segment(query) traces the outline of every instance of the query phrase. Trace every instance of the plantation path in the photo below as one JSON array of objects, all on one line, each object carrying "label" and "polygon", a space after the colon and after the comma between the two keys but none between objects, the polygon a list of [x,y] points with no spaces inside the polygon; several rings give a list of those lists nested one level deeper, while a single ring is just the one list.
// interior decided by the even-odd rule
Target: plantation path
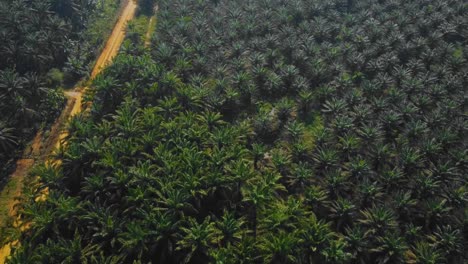
[{"label": "plantation path", "polygon": [[151,40],[152,25],[154,22],[155,17],[153,16],[152,16],[149,21],[147,32],[146,31],[145,38],[144,47],[149,47]]},{"label": "plantation path", "polygon": [[[60,116],[55,122],[51,128],[51,132],[47,139],[43,139],[42,131],[38,132],[30,146],[26,148],[21,159],[17,160],[16,169],[11,175],[8,184],[0,193],[0,206],[7,210],[10,218],[14,218],[16,214],[15,205],[18,203],[16,198],[20,196],[22,191],[24,178],[29,172],[34,165],[36,161],[43,161],[47,160],[49,155],[63,143],[63,139],[67,136],[67,131],[63,129],[66,122],[73,116],[81,111],[82,94],[87,88],[77,87],[73,91],[65,92],[67,99],[67,103]],[[126,23],[134,17],[136,11],[137,5],[134,0],[130,0],[121,12],[121,14],[101,54],[97,60],[92,72],[90,79],[94,79],[108,64],[117,54],[125,36]],[[11,247],[11,243],[0,248],[0,264],[4,264],[6,259],[10,255]],[[4,226],[8,220],[0,216],[0,227]]]},{"label": "plantation path", "polygon": [[147,48],[150,46],[151,42],[151,33],[153,32],[156,25],[156,19],[157,13],[159,9],[159,5],[156,5],[154,8],[154,13],[151,17],[148,24],[147,31],[145,35],[145,38],[144,47]]}]

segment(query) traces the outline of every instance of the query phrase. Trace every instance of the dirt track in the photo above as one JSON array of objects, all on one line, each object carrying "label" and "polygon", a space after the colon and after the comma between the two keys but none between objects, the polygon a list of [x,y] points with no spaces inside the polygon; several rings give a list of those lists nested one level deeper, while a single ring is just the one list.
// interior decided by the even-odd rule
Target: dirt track
[{"label": "dirt track", "polygon": [[121,45],[125,37],[125,29],[126,23],[134,17],[137,5],[134,1],[130,0],[127,5],[123,10],[121,15],[113,30],[113,31],[108,40],[105,47],[101,53],[91,74],[91,79],[94,79],[105,66],[116,56]]},{"label": "dirt track", "polygon": [[147,31],[145,35],[145,38],[144,47],[147,48],[150,46],[151,42],[151,34],[154,30],[154,28],[156,24],[156,17],[159,10],[159,5],[156,5],[154,8],[153,13],[154,13],[151,17],[148,23]]},{"label": "dirt track", "polygon": [[148,22],[148,27],[147,31],[145,35],[145,38],[144,47],[148,48],[151,42],[151,27],[154,22],[155,17],[153,15],[150,19],[149,24]]},{"label": "dirt track", "polygon": [[[77,87],[72,91],[64,93],[68,99],[67,103],[60,116],[52,126],[50,135],[47,140],[42,140],[42,132],[38,132],[31,145],[23,152],[23,157],[28,157],[31,155],[38,157],[44,157],[46,161],[48,156],[51,154],[53,150],[58,148],[67,134],[67,131],[63,130],[65,123],[73,116],[82,111],[82,95],[87,87]],[[125,33],[126,23],[134,17],[137,5],[135,1],[130,0],[124,8],[103,50],[98,58],[91,74],[90,79],[94,79],[109,63],[116,56],[125,37]],[[23,179],[35,164],[35,160],[30,158],[22,158],[17,161],[16,169],[10,177],[10,181],[15,180],[17,183],[12,190],[2,190],[2,197],[8,197],[4,203],[8,206],[8,212],[11,217],[15,217],[16,213],[15,206],[17,204],[16,197],[20,197],[23,186]],[[10,254],[11,248],[9,243],[0,249],[0,264],[4,264],[6,259]],[[6,223],[0,223],[0,227]]]}]

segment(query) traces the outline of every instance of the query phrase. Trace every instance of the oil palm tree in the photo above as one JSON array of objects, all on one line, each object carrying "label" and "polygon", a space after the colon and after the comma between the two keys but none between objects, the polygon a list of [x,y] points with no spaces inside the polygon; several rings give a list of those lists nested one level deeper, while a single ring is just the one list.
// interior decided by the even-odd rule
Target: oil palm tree
[{"label": "oil palm tree", "polygon": [[312,180],[314,173],[312,169],[308,164],[301,162],[300,162],[294,169],[292,174],[288,176],[288,182],[289,186],[293,189],[296,189],[299,193],[303,191],[306,187],[310,185],[310,183]]},{"label": "oil palm tree", "polygon": [[329,224],[322,220],[318,220],[314,213],[308,216],[310,217],[302,218],[300,227],[301,227],[299,235],[300,239],[300,244],[304,249],[304,258],[306,263],[312,263],[315,261],[320,261],[321,259],[320,252],[327,247],[329,243],[333,238],[334,234],[330,228]]},{"label": "oil palm tree", "polygon": [[249,219],[253,227],[253,234],[254,238],[257,238],[258,218],[258,212],[263,209],[267,202],[271,200],[275,196],[277,191],[284,190],[284,186],[279,183],[278,182],[281,176],[273,172],[267,172],[262,179],[252,179],[251,184],[246,185],[242,191],[243,201],[251,205],[251,215]]},{"label": "oil palm tree", "polygon": [[263,235],[258,245],[258,249],[261,251],[264,257],[263,261],[266,263],[295,263],[297,260],[297,244],[300,242],[294,232],[286,232],[281,230],[277,233],[270,233]]},{"label": "oil palm tree", "polygon": [[336,224],[336,230],[341,231],[345,228],[343,227],[349,226],[352,222],[351,220],[355,214],[355,208],[354,204],[350,201],[341,197],[339,197],[331,204],[330,209],[330,217],[334,219]]},{"label": "oil palm tree", "polygon": [[152,231],[146,230],[147,226],[140,222],[133,222],[128,224],[119,236],[118,241],[122,245],[120,250],[122,255],[129,259],[142,259],[144,255],[148,255],[149,251],[148,246],[151,240],[151,237],[156,235],[156,232]]},{"label": "oil palm tree", "polygon": [[182,261],[183,263],[187,263],[195,261],[201,261],[208,258],[208,250],[212,244],[218,243],[220,238],[219,231],[215,226],[215,222],[213,222],[207,217],[200,224],[194,219],[190,217],[187,221],[187,227],[182,227],[180,228],[182,232],[180,240],[177,243],[177,250],[182,250],[188,252],[184,254]]},{"label": "oil palm tree", "polygon": [[389,233],[377,238],[377,247],[371,249],[371,252],[376,252],[377,254],[376,259],[377,263],[405,263],[405,253],[408,248],[403,238],[399,237],[398,234],[393,233]]},{"label": "oil palm tree", "polygon": [[220,241],[221,246],[225,246],[230,244],[234,244],[242,239],[243,233],[243,227],[245,224],[244,218],[236,218],[233,212],[225,211],[221,219],[216,222],[217,229],[219,230],[222,237]]},{"label": "oil palm tree", "polygon": [[4,122],[0,122],[0,148],[2,155],[6,155],[7,152],[13,147],[18,144],[17,139],[13,132],[14,132],[14,128],[8,127],[7,126]]},{"label": "oil palm tree", "polygon": [[392,211],[383,207],[379,206],[368,209],[361,211],[362,217],[359,222],[365,226],[368,227],[370,232],[376,234],[382,234],[386,231],[390,231],[394,229],[397,224],[395,220],[394,215]]},{"label": "oil palm tree", "polygon": [[347,244],[343,239],[335,239],[330,241],[329,245],[323,250],[322,254],[327,264],[328,263],[347,263],[351,257],[350,253],[346,252],[346,248]]},{"label": "oil palm tree", "polygon": [[412,258],[411,263],[426,264],[434,264],[439,263],[440,259],[441,261],[441,256],[440,251],[437,250],[433,247],[427,243],[423,241],[420,241],[416,243],[412,252],[413,253],[411,257]]},{"label": "oil palm tree", "polygon": [[345,229],[345,236],[344,238],[347,244],[350,249],[351,258],[358,263],[366,263],[366,261],[369,261],[369,254],[367,254],[369,243],[368,233],[359,226],[353,226],[355,227]]}]

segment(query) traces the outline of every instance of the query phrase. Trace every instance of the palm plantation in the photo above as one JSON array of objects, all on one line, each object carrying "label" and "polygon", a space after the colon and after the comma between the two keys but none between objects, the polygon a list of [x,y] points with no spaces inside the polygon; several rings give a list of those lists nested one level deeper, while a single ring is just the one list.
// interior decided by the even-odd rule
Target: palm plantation
[{"label": "palm plantation", "polygon": [[[466,109],[465,91],[468,84],[468,7],[462,0],[401,1],[311,1],[299,0],[229,1],[160,0],[140,2],[139,17],[129,24],[126,39],[113,63],[96,78],[87,92],[84,105],[88,109],[69,121],[67,144],[56,154],[62,165],[41,164],[36,168],[24,193],[20,209],[20,218],[31,226],[24,232],[6,232],[21,241],[8,263],[372,263],[465,263],[468,259],[467,246]],[[12,70],[3,70],[1,85],[6,95],[21,98],[45,90],[31,76],[21,77]],[[8,125],[0,124],[0,149],[17,149],[17,136]],[[153,10],[158,10],[156,26],[149,46],[145,47],[146,25]],[[14,108],[28,117],[28,106]],[[45,189],[48,193],[47,199],[40,199]]]}]

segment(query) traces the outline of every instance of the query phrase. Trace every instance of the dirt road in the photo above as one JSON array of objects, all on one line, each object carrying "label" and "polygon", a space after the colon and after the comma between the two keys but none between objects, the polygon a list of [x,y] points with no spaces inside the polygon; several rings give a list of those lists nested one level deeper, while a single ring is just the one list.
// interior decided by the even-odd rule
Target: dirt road
[{"label": "dirt road", "polygon": [[125,29],[126,23],[134,17],[137,5],[133,0],[130,0],[127,5],[123,10],[121,15],[113,30],[113,31],[108,40],[104,49],[99,57],[91,74],[91,79],[94,79],[117,54],[120,47],[124,39],[125,35]]},{"label": "dirt road", "polygon": [[[60,116],[52,126],[50,136],[43,141],[41,132],[38,133],[30,146],[23,152],[23,157],[36,156],[44,156],[46,160],[53,150],[59,147],[63,140],[67,135],[67,131],[63,130],[65,123],[73,116],[82,111],[81,105],[82,99],[82,95],[87,87],[77,87],[72,91],[64,93],[68,99],[67,103]],[[125,36],[126,23],[134,17],[137,5],[134,0],[130,0],[123,9],[119,18],[103,50],[98,58],[91,74],[90,78],[93,79],[108,65],[117,54]],[[10,177],[10,181],[15,181],[11,188],[5,188],[0,194],[0,206],[6,206],[10,217],[15,217],[16,213],[15,206],[16,202],[16,197],[20,196],[23,185],[24,178],[35,164],[35,160],[31,158],[24,158],[17,161],[16,169]],[[12,244],[8,244],[0,249],[0,264],[4,264],[6,259],[10,254]],[[0,226],[5,225],[1,221],[6,221],[6,219],[0,219]]]}]

